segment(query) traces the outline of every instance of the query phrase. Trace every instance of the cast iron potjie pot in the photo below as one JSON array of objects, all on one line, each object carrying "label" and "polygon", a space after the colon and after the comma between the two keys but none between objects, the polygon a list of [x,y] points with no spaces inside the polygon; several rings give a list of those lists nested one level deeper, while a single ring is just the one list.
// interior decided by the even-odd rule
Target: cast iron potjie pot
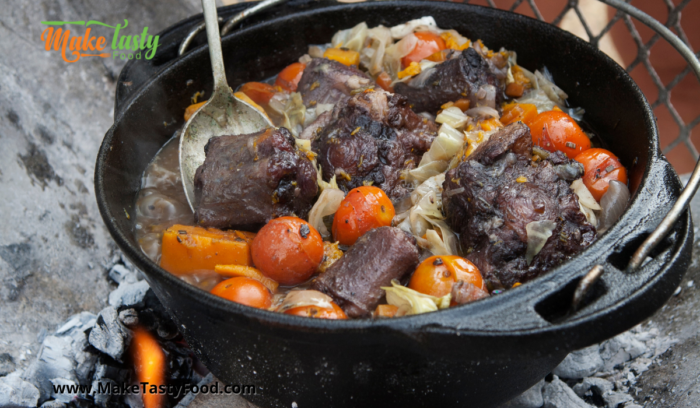
[{"label": "cast iron potjie pot", "polygon": [[[97,159],[95,178],[97,201],[106,226],[122,250],[144,272],[153,290],[177,323],[186,340],[208,368],[224,383],[256,385],[256,393],[245,398],[263,407],[317,407],[398,406],[413,407],[456,406],[493,407],[517,395],[545,376],[571,351],[607,339],[639,323],[660,308],[676,288],[689,264],[692,230],[688,211],[682,216],[671,233],[640,269],[633,273],[623,272],[632,253],[672,206],[682,189],[679,179],[660,151],[654,116],[644,96],[621,67],[587,43],[552,26],[526,17],[494,9],[450,3],[400,1],[391,3],[329,4],[292,3],[258,16],[241,29],[223,38],[223,51],[230,85],[270,77],[305,53],[308,45],[328,42],[335,31],[366,21],[370,27],[380,24],[389,26],[427,15],[433,16],[440,27],[453,28],[472,39],[481,38],[492,50],[501,47],[517,51],[519,64],[534,70],[547,65],[557,84],[570,95],[570,104],[586,108],[586,119],[629,170],[632,201],[622,219],[581,254],[541,277],[505,293],[478,302],[438,312],[392,319],[332,321],[291,316],[246,307],[211,295],[184,282],[157,266],[141,252],[132,231],[135,200],[143,170],[158,150],[183,123],[183,113],[195,91],[211,92],[213,82],[207,46],[198,47],[174,60],[177,44],[202,17],[187,20],[161,33],[162,48],[152,62],[126,65],[119,81],[114,125],[106,134]],[[597,263],[606,269],[577,313],[570,311],[571,297],[580,279]],[[228,17],[245,5],[220,10],[220,15]]]}]

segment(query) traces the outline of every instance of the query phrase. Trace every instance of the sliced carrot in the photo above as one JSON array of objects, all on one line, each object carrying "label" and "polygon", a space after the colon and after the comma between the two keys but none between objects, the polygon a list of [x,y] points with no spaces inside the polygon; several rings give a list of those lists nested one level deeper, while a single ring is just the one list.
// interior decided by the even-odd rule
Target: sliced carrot
[{"label": "sliced carrot", "polygon": [[385,304],[381,304],[376,307],[374,312],[373,317],[378,318],[390,318],[395,316],[398,311],[398,307],[394,305]]},{"label": "sliced carrot", "polygon": [[520,121],[527,125],[538,115],[537,109],[534,104],[524,104],[512,103],[503,107],[503,114],[500,119],[500,120],[503,125],[507,125],[515,122]]},{"label": "sliced carrot", "polygon": [[276,281],[265,276],[257,268],[240,265],[215,265],[215,272],[220,275],[228,278],[235,277],[246,277],[254,279],[260,282],[274,294],[279,285]]},{"label": "sliced carrot", "polygon": [[285,68],[278,74],[275,84],[286,90],[292,92],[296,92],[298,84],[303,74],[306,65],[302,63],[298,62],[290,65]]},{"label": "sliced carrot", "polygon": [[234,95],[237,98],[245,102],[246,102],[258,110],[264,115],[271,121],[265,110],[259,105],[249,97],[249,96],[242,92],[235,92]]},{"label": "sliced carrot", "polygon": [[516,82],[514,82],[507,85],[505,91],[506,95],[512,98],[518,98],[522,96],[524,92],[525,88],[523,84]]},{"label": "sliced carrot", "polygon": [[489,131],[494,130],[498,128],[503,127],[503,125],[498,119],[494,118],[490,118],[490,119],[484,121],[480,123],[481,128],[486,131]]},{"label": "sliced carrot", "polygon": [[469,109],[470,105],[470,100],[468,99],[463,98],[454,102],[454,106],[456,106],[462,110],[463,112]]},{"label": "sliced carrot", "polygon": [[207,102],[208,101],[204,101],[199,103],[193,104],[187,107],[185,111],[184,116],[185,121],[188,121],[193,114]]},{"label": "sliced carrot", "polygon": [[376,83],[383,89],[388,92],[394,92],[392,85],[391,87],[392,81],[391,77],[384,71],[378,75],[376,79]]},{"label": "sliced carrot", "polygon": [[274,95],[276,91],[274,87],[266,83],[256,82],[247,82],[241,86],[240,91],[247,95],[251,99],[258,104],[267,104]]},{"label": "sliced carrot", "polygon": [[359,65],[360,57],[359,53],[355,51],[351,50],[344,50],[340,48],[329,48],[324,52],[323,57],[332,60],[334,60],[348,66],[355,66]]},{"label": "sliced carrot", "polygon": [[185,275],[208,270],[214,272],[216,265],[239,265],[252,266],[252,261],[250,250],[250,244],[255,236],[254,233],[237,231],[223,231],[212,228],[206,229],[201,227],[180,225],[176,224],[164,231],[162,242],[162,252],[160,266],[166,270],[176,275]]}]

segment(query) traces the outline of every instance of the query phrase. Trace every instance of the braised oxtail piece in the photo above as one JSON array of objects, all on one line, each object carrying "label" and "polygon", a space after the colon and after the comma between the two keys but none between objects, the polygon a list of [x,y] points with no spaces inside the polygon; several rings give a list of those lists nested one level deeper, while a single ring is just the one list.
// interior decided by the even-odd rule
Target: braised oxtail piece
[{"label": "braised oxtail piece", "polygon": [[357,317],[368,316],[376,307],[384,295],[383,286],[390,286],[392,279],[401,279],[415,269],[419,261],[419,254],[415,239],[400,229],[392,227],[381,227],[372,230],[364,235],[337,261],[314,281],[312,288],[327,294],[351,317]]},{"label": "braised oxtail piece", "polygon": [[195,212],[195,220],[198,225],[223,229],[231,228],[249,230],[256,230],[273,218],[289,215],[306,217],[313,204],[318,191],[316,170],[307,155],[297,149],[292,134],[285,128],[277,128],[246,135],[237,135],[213,137],[205,147],[206,158],[195,174],[195,194],[198,205]]},{"label": "braised oxtail piece", "polygon": [[315,58],[306,67],[297,87],[297,91],[301,93],[304,103],[307,108],[312,108],[320,104],[335,104],[346,101],[350,97],[352,92],[359,89],[366,88],[374,84],[367,74],[352,66],[347,66],[335,61],[323,58]]},{"label": "braised oxtail piece", "polygon": [[452,58],[419,75],[408,84],[400,82],[394,85],[395,92],[407,97],[409,103],[414,111],[436,113],[446,101],[454,101],[464,98],[469,98],[472,107],[481,106],[499,107],[502,101],[504,88],[503,81],[499,80],[488,62],[473,48],[469,48]]},{"label": "braised oxtail piece", "polygon": [[409,192],[410,186],[405,185],[401,178],[401,172],[416,167],[423,153],[428,150],[437,133],[437,126],[430,120],[420,117],[409,108],[405,97],[380,90],[355,94],[343,106],[337,105],[328,124],[318,131],[312,142],[312,150],[318,154],[317,161],[321,165],[323,179],[327,181],[334,175],[340,188],[346,192],[363,185],[373,185],[385,191],[390,198],[399,198]]},{"label": "braised oxtail piece", "polygon": [[[570,183],[583,174],[583,167],[560,152],[551,153],[545,160],[533,160],[531,135],[527,126],[518,121],[492,135],[488,141],[477,148],[466,160],[448,172],[444,183],[443,202],[449,225],[460,234],[461,244],[468,257],[479,269],[491,288],[510,288],[516,283],[531,280],[578,253],[595,239],[596,231],[580,210],[578,198],[569,187]],[[534,237],[537,233],[544,243],[539,252]],[[528,228],[532,237],[528,240]]]}]

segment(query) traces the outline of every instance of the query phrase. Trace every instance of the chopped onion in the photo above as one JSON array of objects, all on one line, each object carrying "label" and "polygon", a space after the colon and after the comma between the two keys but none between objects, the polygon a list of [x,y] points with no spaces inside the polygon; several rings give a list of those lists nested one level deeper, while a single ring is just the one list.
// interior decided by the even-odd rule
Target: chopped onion
[{"label": "chopped onion", "polygon": [[400,39],[404,38],[415,31],[433,31],[437,33],[442,30],[437,29],[437,24],[432,16],[424,16],[419,19],[411,20],[406,23],[395,26],[390,29],[392,37],[395,39]]},{"label": "chopped onion", "polygon": [[487,106],[481,106],[469,109],[465,112],[465,115],[473,117],[482,116],[490,116],[499,119],[500,117],[499,113],[495,108]]},{"label": "chopped onion", "polygon": [[394,79],[398,78],[398,73],[401,69],[401,59],[413,51],[419,41],[416,36],[412,34],[409,34],[396,43],[386,48],[384,63],[384,70]]},{"label": "chopped onion", "polygon": [[[486,106],[492,108],[496,108],[496,98],[497,88],[493,85],[483,85],[476,93],[477,100],[476,103],[477,107]],[[496,117],[498,118],[498,114]]]},{"label": "chopped onion", "polygon": [[628,188],[624,183],[614,180],[609,182],[609,186],[608,189],[601,199],[600,205],[602,208],[600,215],[599,228],[600,233],[604,232],[611,227],[614,223],[618,221],[627,208],[628,202],[630,198],[630,193]]},{"label": "chopped onion", "polygon": [[323,58],[323,55],[328,48],[332,48],[330,43],[326,44],[314,45],[309,45],[308,50],[308,54],[313,58]]},{"label": "chopped onion", "polygon": [[391,280],[392,287],[381,287],[385,290],[387,303],[398,307],[397,316],[411,315],[429,312],[449,308],[451,299],[451,293],[441,297],[430,296],[401,285],[397,280]]},{"label": "chopped onion", "polygon": [[281,313],[294,308],[304,306],[316,306],[320,308],[332,308],[332,298],[316,290],[290,290],[279,305],[274,310]]},{"label": "chopped onion", "polygon": [[601,210],[601,207],[592,195],[581,179],[580,178],[571,183],[571,188],[577,195],[580,203],[590,209],[598,211]]},{"label": "chopped onion", "polygon": [[446,124],[452,127],[452,128],[462,130],[460,129],[464,127],[468,120],[468,117],[463,113],[461,109],[455,106],[453,106],[442,110],[441,114],[438,114],[435,120],[437,123]]},{"label": "chopped onion", "polygon": [[411,180],[419,182],[423,182],[430,178],[438,175],[446,171],[448,167],[448,163],[443,161],[432,161],[409,171],[408,175]]},{"label": "chopped onion", "polygon": [[375,75],[379,74],[383,69],[383,64],[386,48],[391,45],[393,42],[390,30],[382,25],[368,30],[366,42],[367,46],[362,49],[360,57],[361,65],[368,70],[370,74]]},{"label": "chopped onion", "polygon": [[527,243],[526,260],[529,266],[533,259],[542,249],[556,227],[556,222],[549,220],[544,220],[542,221],[535,221],[531,222],[526,225],[527,239]]},{"label": "chopped onion", "polygon": [[586,217],[588,222],[592,225],[597,228],[599,224],[595,212],[602,209],[590,192],[581,179],[576,179],[571,185],[571,189],[577,194],[581,211]]},{"label": "chopped onion", "polygon": [[352,28],[338,31],[332,38],[332,47],[337,48],[343,47],[353,51],[359,52],[363,48],[368,31],[368,26],[364,21]]},{"label": "chopped onion", "polygon": [[323,221],[323,218],[330,215],[335,214],[346,194],[341,190],[334,188],[325,188],[314,205],[309,213],[309,223],[320,233],[323,238],[327,238],[331,235]]}]

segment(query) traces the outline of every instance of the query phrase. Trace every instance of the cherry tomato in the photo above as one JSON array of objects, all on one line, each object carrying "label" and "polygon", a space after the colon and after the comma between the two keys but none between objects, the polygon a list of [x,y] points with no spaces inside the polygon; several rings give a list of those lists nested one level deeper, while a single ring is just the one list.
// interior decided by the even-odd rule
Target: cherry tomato
[{"label": "cherry tomato", "polygon": [[540,113],[527,125],[530,127],[533,143],[538,145],[544,149],[552,152],[558,150],[564,152],[571,160],[580,153],[590,148],[591,145],[590,140],[575,121],[566,113],[559,111],[549,111]]},{"label": "cherry tomato", "polygon": [[306,65],[299,62],[297,62],[290,65],[285,68],[278,74],[275,84],[286,90],[292,92],[296,92],[298,84],[303,74]]},{"label": "cherry tomato", "polygon": [[280,217],[270,221],[259,231],[251,245],[251,253],[254,264],[264,275],[284,285],[295,285],[306,282],[316,270],[323,259],[324,249],[322,238],[315,228],[303,220],[295,217]]},{"label": "cherry tomato", "polygon": [[332,308],[326,308],[312,305],[302,306],[286,310],[285,314],[298,316],[327,319],[347,319],[347,317],[343,310],[336,304],[331,302]]},{"label": "cherry tomato", "polygon": [[372,229],[384,226],[390,226],[395,214],[395,209],[390,199],[381,189],[371,186],[364,186],[352,189],[341,203],[334,217],[332,229],[334,240],[346,245],[353,245],[357,239]]},{"label": "cherry tomato", "polygon": [[266,309],[270,307],[272,303],[272,293],[262,283],[255,279],[244,277],[235,277],[219,283],[211,290],[211,293],[234,302],[257,308]]},{"label": "cherry tomato", "polygon": [[573,159],[583,164],[585,172],[583,178],[583,182],[597,201],[599,201],[608,189],[610,181],[615,180],[627,184],[627,172],[617,157],[611,152],[605,149],[599,148],[590,148],[577,156]]},{"label": "cherry tomato", "polygon": [[444,40],[439,36],[430,32],[418,32],[413,34],[418,38],[416,46],[409,54],[402,58],[402,63],[403,67],[408,67],[413,62],[418,62],[429,57],[437,52],[445,49],[446,47]]},{"label": "cherry tomato", "polygon": [[247,95],[251,99],[256,103],[262,105],[267,104],[274,95],[276,91],[274,87],[266,83],[256,82],[247,82],[241,86],[240,91]]},{"label": "cherry tomato", "polygon": [[453,285],[459,280],[471,283],[477,287],[486,290],[485,283],[479,270],[473,263],[466,259],[456,256],[432,256],[423,261],[417,268],[410,280],[408,287],[422,293],[438,297],[444,296],[451,292]]}]

